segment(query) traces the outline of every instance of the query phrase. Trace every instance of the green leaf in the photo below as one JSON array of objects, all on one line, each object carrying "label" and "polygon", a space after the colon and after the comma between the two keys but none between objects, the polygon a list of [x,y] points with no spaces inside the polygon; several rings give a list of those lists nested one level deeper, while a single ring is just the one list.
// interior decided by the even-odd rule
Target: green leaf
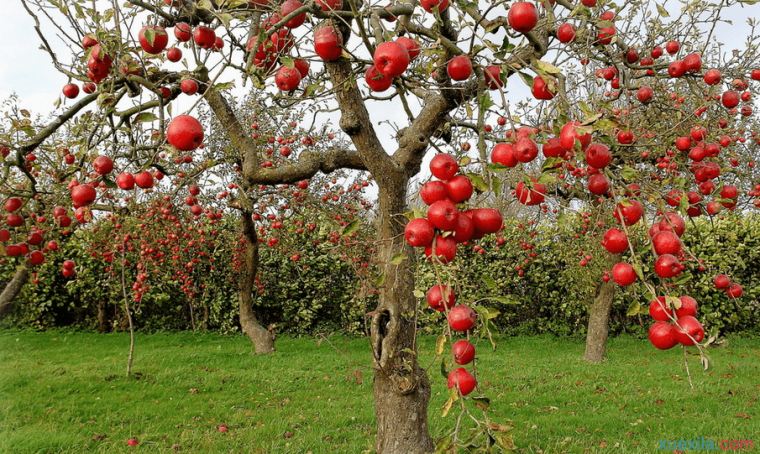
[{"label": "green leaf", "polygon": [[501,191],[502,185],[501,180],[497,177],[493,176],[491,180],[492,180],[491,190],[493,191],[494,195],[498,197],[499,196],[501,195]]},{"label": "green leaf", "polygon": [[636,315],[640,312],[641,306],[640,302],[638,301],[633,301],[629,306],[626,315],[628,316],[632,316]]},{"label": "green leaf", "polygon": [[661,17],[665,18],[670,17],[670,16],[667,10],[662,6],[656,3],[655,2],[657,10]]},{"label": "green leaf", "polygon": [[479,103],[481,112],[487,111],[492,105],[493,107],[493,103],[488,92],[487,92],[479,99]]},{"label": "green leaf", "polygon": [[632,265],[632,267],[640,280],[644,281],[644,274],[640,264],[636,263]]},{"label": "green leaf", "polygon": [[393,265],[398,265],[408,258],[405,254],[397,253],[392,258],[390,262]]},{"label": "green leaf", "polygon": [[523,81],[528,87],[532,88],[533,86],[533,80],[534,78],[528,74],[520,71],[518,71],[518,74]]},{"label": "green leaf", "polygon": [[458,389],[454,387],[448,390],[449,398],[445,404],[443,408],[442,417],[446,417],[450,411],[453,406],[453,404],[459,400],[459,396]]},{"label": "green leaf", "polygon": [[376,279],[375,284],[377,286],[381,286],[384,284],[386,277],[385,273],[383,273]]},{"label": "green leaf", "polygon": [[445,357],[441,359],[440,371],[442,376],[445,378],[443,379],[448,379],[448,370],[446,362],[446,358]]},{"label": "green leaf", "polygon": [[107,9],[104,13],[104,22],[108,22],[113,18],[114,14],[114,10],[112,9]]},{"label": "green leaf", "polygon": [[556,74],[561,73],[561,69],[548,63],[541,60],[536,60],[534,63],[536,68],[540,71],[550,74]]},{"label": "green leaf", "polygon": [[156,31],[152,28],[148,27],[150,28],[146,28],[144,32],[144,37],[151,47],[152,46],[154,45],[156,35]]},{"label": "green leaf", "polygon": [[235,82],[233,81],[229,81],[231,82],[222,83],[214,85],[213,90],[216,91],[225,90],[233,88],[235,86]]},{"label": "green leaf", "polygon": [[496,289],[497,285],[493,278],[487,275],[482,275],[481,278],[485,284],[489,289]]},{"label": "green leaf", "polygon": [[343,229],[342,236],[349,236],[358,230],[360,226],[360,221],[357,219],[348,224]]},{"label": "green leaf", "polygon": [[623,179],[627,181],[637,180],[638,178],[638,172],[634,169],[628,166],[621,168],[620,173]]},{"label": "green leaf", "polygon": [[502,165],[503,164],[491,163],[493,164],[488,164],[487,169],[489,171],[495,173],[501,173],[510,170],[510,167]]},{"label": "green leaf", "polygon": [[218,14],[217,16],[223,24],[224,24],[225,28],[229,28],[231,20],[234,18],[231,14],[227,13],[221,13],[223,14]]},{"label": "green leaf", "polygon": [[494,297],[495,300],[501,303],[509,305],[521,305],[520,301],[514,299],[510,297],[502,296],[500,297]]},{"label": "green leaf", "polygon": [[479,174],[471,173],[467,173],[466,176],[470,179],[472,183],[474,188],[480,192],[484,192],[490,189],[483,179]]},{"label": "green leaf", "polygon": [[152,113],[148,112],[144,112],[135,117],[134,122],[135,123],[156,121],[158,118]]},{"label": "green leaf", "polygon": [[202,0],[197,3],[197,8],[201,9],[212,10],[213,6],[210,0]]},{"label": "green leaf", "polygon": [[447,338],[445,335],[441,334],[437,339],[435,349],[435,354],[436,356],[440,356],[444,351],[445,343],[446,345]]},{"label": "green leaf", "polygon": [[280,60],[283,66],[285,66],[290,69],[293,69],[294,67],[294,60],[291,58],[284,57],[280,57]]},{"label": "green leaf", "polygon": [[414,289],[413,294],[416,298],[423,298],[426,296],[425,293],[420,290],[415,290]]},{"label": "green leaf", "polygon": [[471,158],[468,157],[468,156],[464,156],[460,159],[459,163],[459,167],[463,167],[471,163]]}]

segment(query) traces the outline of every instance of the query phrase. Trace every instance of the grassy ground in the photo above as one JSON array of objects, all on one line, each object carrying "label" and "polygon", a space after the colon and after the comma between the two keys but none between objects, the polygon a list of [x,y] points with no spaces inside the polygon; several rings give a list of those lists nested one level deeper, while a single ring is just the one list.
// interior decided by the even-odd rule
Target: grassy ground
[{"label": "grassy ground", "polygon": [[[246,337],[175,333],[138,336],[133,378],[124,377],[129,336],[122,334],[0,332],[0,453],[114,453],[133,452],[252,453],[372,453],[374,425],[370,370],[358,377],[350,360],[366,364],[369,357],[366,341],[333,337],[333,346],[310,339],[278,339],[278,354],[265,357],[253,356]],[[479,371],[483,393],[493,401],[488,417],[497,422],[513,421],[515,442],[523,453],[606,452],[613,448],[625,453],[648,453],[658,450],[658,440],[728,439],[751,440],[757,432],[760,385],[760,340],[732,340],[728,348],[712,350],[713,369],[702,374],[695,359],[691,362],[696,391],[690,391],[683,367],[683,356],[679,348],[661,353],[644,341],[627,338],[611,339],[607,363],[593,366],[580,361],[583,342],[549,337],[504,339],[495,353],[481,344],[479,350]],[[447,390],[436,365],[429,371],[434,384],[430,415],[434,435],[439,436],[452,427],[455,416],[440,417]],[[125,441],[133,436],[139,438],[140,446],[128,449]],[[422,347],[430,353],[435,339],[423,338]],[[225,434],[217,429],[222,423],[230,428]]]}]

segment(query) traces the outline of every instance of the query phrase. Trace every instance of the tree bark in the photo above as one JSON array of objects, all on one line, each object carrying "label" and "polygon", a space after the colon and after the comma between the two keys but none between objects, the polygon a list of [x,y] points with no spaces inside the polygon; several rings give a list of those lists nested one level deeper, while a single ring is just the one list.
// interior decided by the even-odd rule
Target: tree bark
[{"label": "tree bark", "polygon": [[258,239],[254,224],[251,218],[252,213],[247,210],[242,211],[242,231],[245,244],[245,249],[241,257],[243,264],[242,273],[238,281],[239,315],[242,330],[247,335],[254,345],[256,354],[270,354],[275,353],[274,336],[272,332],[264,328],[259,322],[253,311],[253,302],[252,293],[259,260],[258,251]]},{"label": "tree bark", "polygon": [[[596,296],[590,310],[588,328],[585,348],[585,352],[582,359],[589,362],[596,363],[602,362],[606,356],[606,344],[608,336],[610,313],[613,301],[615,289],[615,285],[611,279],[610,281],[601,283],[597,288]],[[607,263],[612,264],[617,263],[617,256],[611,254],[607,254]]]},{"label": "tree bark", "polygon": [[[406,209],[406,191],[408,180],[401,170],[392,175],[384,175],[385,184],[380,182],[378,232],[380,271],[384,276],[384,284],[380,289],[380,298],[377,313],[372,322],[371,340],[375,365],[374,396],[377,431],[375,448],[378,454],[420,454],[434,451],[434,445],[430,435],[427,410],[431,394],[431,385],[426,373],[418,365],[417,356],[415,316],[417,301],[413,294],[414,288],[414,263],[415,251],[405,240],[403,232],[406,221],[401,214]],[[391,265],[392,256],[403,253],[407,258],[398,265]]]},{"label": "tree bark", "polygon": [[6,284],[5,288],[0,295],[0,322],[12,311],[14,301],[21,291],[29,278],[29,274],[28,267],[29,265],[28,260],[18,266],[12,279]]}]

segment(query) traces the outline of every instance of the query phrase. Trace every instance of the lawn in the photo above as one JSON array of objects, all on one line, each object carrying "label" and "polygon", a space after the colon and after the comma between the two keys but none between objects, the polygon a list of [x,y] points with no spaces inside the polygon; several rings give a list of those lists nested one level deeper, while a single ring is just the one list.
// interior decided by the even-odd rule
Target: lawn
[{"label": "lawn", "polygon": [[[246,453],[372,453],[374,430],[371,370],[356,373],[358,363],[367,364],[370,357],[366,340],[334,336],[329,343],[310,338],[279,338],[277,355],[262,357],[251,355],[251,345],[245,337],[186,333],[138,334],[133,377],[125,378],[128,335],[58,332],[0,331],[0,453],[113,453],[136,452]],[[710,350],[713,367],[703,374],[695,358],[691,362],[696,392],[689,389],[680,348],[661,353],[643,340],[621,338],[611,339],[607,363],[592,366],[579,360],[583,350],[583,341],[550,337],[504,338],[495,352],[480,343],[478,368],[483,393],[493,401],[487,416],[500,424],[511,420],[515,444],[524,453],[605,452],[648,453],[659,450],[659,440],[751,440],[758,431],[758,396],[760,392],[760,340],[732,339],[726,348]],[[441,419],[441,408],[446,398],[445,381],[434,364],[430,371],[434,386],[429,415],[434,436],[440,436],[453,426],[456,413]],[[429,361],[435,338],[422,338],[423,362]],[[130,449],[125,442],[135,436],[141,444]],[[220,433],[221,424],[230,429]]]}]

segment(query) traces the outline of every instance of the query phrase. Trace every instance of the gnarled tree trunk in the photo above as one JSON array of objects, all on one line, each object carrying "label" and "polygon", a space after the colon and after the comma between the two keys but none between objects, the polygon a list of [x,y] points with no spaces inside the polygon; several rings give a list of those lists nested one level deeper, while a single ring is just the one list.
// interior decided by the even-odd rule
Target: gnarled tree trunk
[{"label": "gnarled tree trunk", "polygon": [[16,298],[20,293],[29,278],[29,273],[28,268],[29,264],[28,260],[18,266],[12,279],[6,284],[5,288],[0,295],[0,320],[3,320],[11,311]]},{"label": "gnarled tree trunk", "polygon": [[[405,220],[399,215],[405,211],[407,179],[385,177],[378,179],[380,186],[378,238],[382,246],[379,251],[380,270],[385,276],[384,284],[380,290],[380,303],[372,323],[371,340],[376,371],[374,379],[374,399],[377,424],[376,451],[383,454],[414,454],[432,452],[434,448],[428,425],[428,407],[431,394],[431,385],[426,373],[419,367],[415,354],[417,350],[414,319],[417,301],[414,295],[414,251],[406,242],[403,235]],[[390,263],[394,254],[403,254],[410,258],[395,266]]]},{"label": "gnarled tree trunk", "polygon": [[[596,296],[590,310],[588,328],[585,349],[582,359],[589,362],[598,363],[603,361],[606,356],[606,344],[608,336],[610,313],[613,301],[615,289],[615,285],[612,280],[607,282],[602,282],[597,288]],[[618,255],[607,254],[607,263],[612,264],[617,263]]]},{"label": "gnarled tree trunk", "polygon": [[253,302],[252,293],[259,260],[258,253],[258,237],[249,211],[243,209],[242,216],[242,231],[245,244],[245,248],[241,258],[243,265],[242,273],[238,281],[239,315],[242,330],[250,339],[253,343],[257,354],[268,354],[275,353],[274,336],[272,332],[261,326],[253,311]]}]

